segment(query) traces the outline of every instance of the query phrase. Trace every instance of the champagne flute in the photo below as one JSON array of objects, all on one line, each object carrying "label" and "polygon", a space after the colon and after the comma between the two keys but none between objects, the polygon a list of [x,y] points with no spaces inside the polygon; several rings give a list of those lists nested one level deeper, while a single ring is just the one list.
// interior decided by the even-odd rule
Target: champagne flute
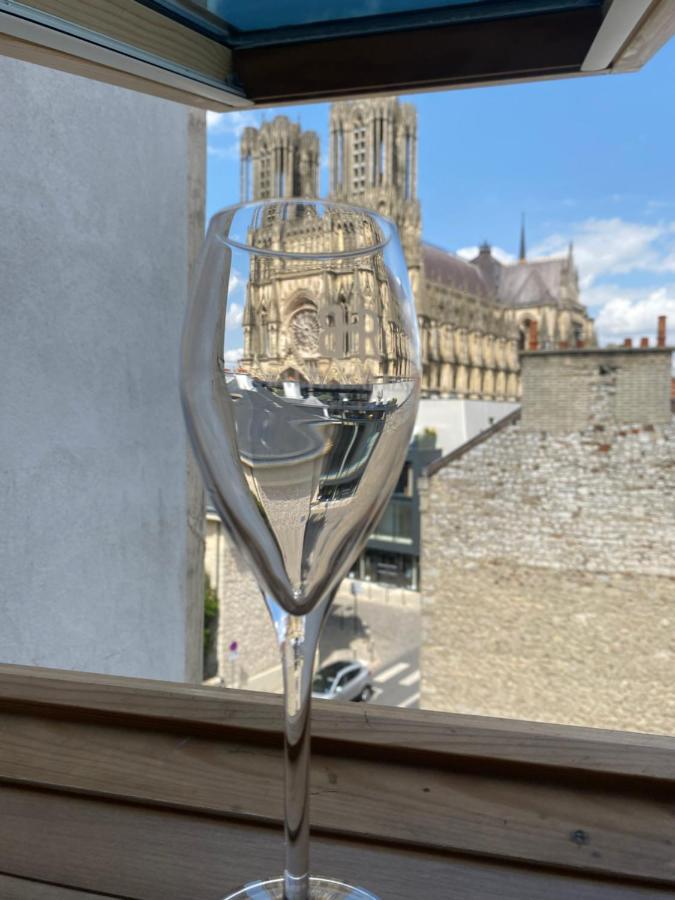
[{"label": "champagne flute", "polygon": [[273,621],[282,661],[285,704],[285,868],[283,877],[253,882],[228,896],[261,900],[373,900],[373,894],[332,879],[309,877],[309,800],[310,712],[313,665],[321,629],[338,586],[367,541],[397,481],[413,429],[418,402],[420,369],[416,316],[405,262],[394,223],[369,210],[327,201],[298,199],[251,202],[225,209],[212,218],[196,272],[195,285],[183,332],[181,394],[187,428],[210,496],[231,537],[252,568]]}]

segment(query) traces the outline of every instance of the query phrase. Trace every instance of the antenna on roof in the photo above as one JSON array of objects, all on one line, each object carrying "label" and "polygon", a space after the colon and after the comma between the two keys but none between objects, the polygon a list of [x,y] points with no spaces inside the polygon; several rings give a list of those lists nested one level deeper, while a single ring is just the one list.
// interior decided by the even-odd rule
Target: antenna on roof
[{"label": "antenna on roof", "polygon": [[526,247],[525,224],[525,215],[524,211],[521,215],[520,247],[519,252],[519,262],[523,264],[526,260]]},{"label": "antenna on roof", "polygon": [[568,262],[571,263],[573,259],[573,254],[574,244],[573,240],[570,240],[569,244],[568,255]]}]

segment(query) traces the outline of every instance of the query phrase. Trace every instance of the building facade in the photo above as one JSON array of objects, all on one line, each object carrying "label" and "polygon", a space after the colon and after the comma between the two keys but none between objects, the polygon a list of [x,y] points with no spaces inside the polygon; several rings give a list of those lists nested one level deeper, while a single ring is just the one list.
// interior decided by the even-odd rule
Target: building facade
[{"label": "building facade", "polygon": [[[399,231],[417,308],[423,363],[423,390],[429,395],[515,402],[521,394],[519,352],[526,348],[531,326],[537,326],[539,344],[548,348],[596,344],[593,323],[581,301],[572,246],[565,257],[528,261],[523,230],[518,261],[508,265],[498,261],[486,242],[471,262],[422,240],[421,208],[417,194],[417,121],[415,107],[391,97],[338,102],[332,105],[330,117],[329,175],[330,199],[371,208],[394,220]],[[319,149],[318,136],[280,116],[258,129],[246,128],[241,143],[242,199],[316,196]],[[249,297],[250,316],[269,315],[270,282]],[[268,347],[254,347],[245,330],[245,355],[265,357]],[[284,370],[284,354],[292,356],[293,347],[277,348],[280,372]],[[279,308],[280,319],[298,314],[292,303],[286,313]],[[298,284],[306,276],[298,271]],[[332,288],[339,297],[339,284]]]},{"label": "building facade", "polygon": [[371,536],[365,549],[352,568],[350,575],[359,579],[415,590],[419,590],[421,545],[419,480],[425,468],[441,456],[441,450],[436,445],[435,436],[430,432],[426,434],[416,434],[409,447],[405,463],[386,509]]},{"label": "building facade", "polygon": [[242,133],[240,148],[241,156],[241,194],[242,200],[317,196],[320,155],[319,139],[315,132],[301,130],[300,126],[284,116],[277,116],[273,121],[263,123],[259,129],[248,127]]},{"label": "building facade", "polygon": [[[251,259],[243,317],[244,344],[242,362],[247,372],[264,381],[301,382],[317,385],[368,383],[381,378],[407,378],[410,374],[411,352],[400,305],[392,295],[381,253],[336,260],[328,267],[323,260],[299,259],[268,256]],[[335,207],[318,216],[312,206],[280,204],[265,210],[265,219],[250,237],[252,245],[277,249],[282,238],[285,252],[300,254],[316,246],[336,251],[376,245],[382,237],[374,231],[373,217]]]}]

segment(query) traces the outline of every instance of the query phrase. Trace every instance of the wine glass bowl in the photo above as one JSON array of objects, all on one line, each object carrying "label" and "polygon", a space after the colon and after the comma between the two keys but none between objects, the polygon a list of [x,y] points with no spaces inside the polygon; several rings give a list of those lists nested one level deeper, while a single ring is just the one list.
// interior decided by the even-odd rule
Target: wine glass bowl
[{"label": "wine glass bowl", "polygon": [[[308,803],[309,717],[312,665],[320,631],[333,595],[377,523],[399,475],[414,426],[419,391],[420,371],[416,318],[405,262],[394,224],[366,209],[319,200],[266,200],[224,209],[212,218],[198,265],[183,334],[181,392],[188,432],[212,500],[235,544],[250,564],[269,607],[282,655],[286,708],[286,826],[287,864],[281,890],[285,900],[372,896],[333,882],[331,890],[346,890],[352,893],[320,893],[319,880],[310,886],[308,871]],[[275,893],[239,893],[233,896],[275,897]]]}]

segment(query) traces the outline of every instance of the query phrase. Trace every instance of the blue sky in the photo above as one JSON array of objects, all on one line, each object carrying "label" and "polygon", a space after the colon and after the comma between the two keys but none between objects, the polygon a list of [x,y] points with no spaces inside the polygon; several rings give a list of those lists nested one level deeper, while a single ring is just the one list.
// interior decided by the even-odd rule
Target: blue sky
[{"label": "blue sky", "polygon": [[[595,317],[601,344],[629,336],[654,335],[657,314],[669,315],[671,341],[675,334],[675,41],[671,41],[638,73],[402,96],[418,109],[418,194],[421,200],[424,239],[467,256],[484,238],[505,255],[517,253],[521,211],[526,214],[529,255],[557,255],[573,240],[584,300]],[[283,113],[320,134],[322,151],[326,152],[329,104],[311,104],[239,113],[209,114],[207,214],[239,200],[238,138],[243,127]],[[328,189],[325,158],[322,164],[322,194]]]}]

